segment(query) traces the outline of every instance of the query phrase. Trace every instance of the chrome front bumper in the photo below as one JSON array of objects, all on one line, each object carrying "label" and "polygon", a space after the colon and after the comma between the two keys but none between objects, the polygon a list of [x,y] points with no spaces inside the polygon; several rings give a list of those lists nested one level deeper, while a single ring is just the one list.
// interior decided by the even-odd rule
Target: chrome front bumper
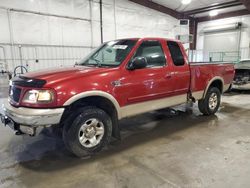
[{"label": "chrome front bumper", "polygon": [[57,124],[61,122],[60,121],[64,111],[64,108],[46,109],[38,109],[19,107],[19,108],[11,106],[7,100],[6,100],[4,104],[2,106],[2,116],[7,119],[9,119],[15,123],[15,124],[27,126],[32,127],[44,126]]}]

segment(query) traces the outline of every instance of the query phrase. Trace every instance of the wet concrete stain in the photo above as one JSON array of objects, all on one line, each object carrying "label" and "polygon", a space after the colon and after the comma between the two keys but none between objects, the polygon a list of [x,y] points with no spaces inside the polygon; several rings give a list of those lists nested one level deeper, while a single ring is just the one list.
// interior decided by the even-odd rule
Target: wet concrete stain
[{"label": "wet concrete stain", "polygon": [[240,140],[236,141],[236,144],[250,144],[250,141],[247,141]]}]

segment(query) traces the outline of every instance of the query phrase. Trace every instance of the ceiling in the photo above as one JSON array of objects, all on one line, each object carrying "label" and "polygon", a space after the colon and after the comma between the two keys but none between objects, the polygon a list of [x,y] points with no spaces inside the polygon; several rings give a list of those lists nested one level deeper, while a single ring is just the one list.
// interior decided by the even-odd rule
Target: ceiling
[{"label": "ceiling", "polygon": [[[206,8],[206,7],[220,4],[225,3],[235,2],[236,4],[236,6],[234,6],[226,8],[217,9],[218,13],[225,13],[233,11],[244,10],[246,9],[244,5],[240,5],[240,3],[236,1],[232,0],[192,0],[190,4],[186,5],[184,5],[180,2],[183,0],[152,0],[153,2],[164,6],[177,11],[180,12],[185,12],[194,10],[202,8]],[[207,16],[209,15],[209,11],[205,12],[199,13],[197,13],[190,16],[199,17]]]},{"label": "ceiling", "polygon": [[[219,14],[224,13],[236,11],[240,10],[244,10],[245,8],[245,6],[243,5],[239,5],[241,6],[236,6],[228,8],[219,9],[217,10]],[[196,14],[193,16],[197,17],[201,17],[210,15],[209,14],[209,12],[206,12],[202,13]]]}]

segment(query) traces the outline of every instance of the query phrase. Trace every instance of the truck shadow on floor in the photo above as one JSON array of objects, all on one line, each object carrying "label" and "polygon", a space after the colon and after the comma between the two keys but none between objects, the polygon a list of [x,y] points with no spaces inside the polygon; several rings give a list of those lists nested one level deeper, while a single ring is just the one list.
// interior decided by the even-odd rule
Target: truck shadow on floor
[{"label": "truck shadow on floor", "polygon": [[169,110],[157,111],[141,115],[134,118],[125,119],[120,122],[122,139],[121,141],[113,140],[110,144],[104,151],[96,155],[86,159],[80,159],[73,156],[66,150],[61,139],[53,137],[53,134],[49,135],[42,132],[38,139],[30,143],[28,143],[22,151],[15,153],[16,159],[22,167],[37,171],[55,171],[66,168],[70,168],[76,165],[85,165],[111,156],[140,145],[145,143],[154,141],[155,139],[164,138],[168,139],[170,142],[182,139],[182,137],[176,135],[179,131],[193,127],[206,126],[204,127],[214,126],[218,126],[218,119],[216,115],[212,116],[204,116],[191,113],[190,111],[186,112],[182,112],[178,111],[177,113],[169,112]]},{"label": "truck shadow on floor", "polygon": [[250,90],[242,90],[232,89],[231,91],[223,94],[223,95],[228,96],[232,96],[244,94],[242,95],[250,95]]}]

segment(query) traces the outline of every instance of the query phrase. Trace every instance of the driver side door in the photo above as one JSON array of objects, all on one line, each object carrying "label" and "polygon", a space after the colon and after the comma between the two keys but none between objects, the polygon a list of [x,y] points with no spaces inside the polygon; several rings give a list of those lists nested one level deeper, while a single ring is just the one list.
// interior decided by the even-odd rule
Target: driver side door
[{"label": "driver side door", "polygon": [[122,79],[122,84],[118,91],[123,93],[123,97],[125,97],[126,105],[145,102],[170,96],[173,92],[172,82],[172,78],[170,72],[171,67],[167,65],[167,60],[165,53],[166,46],[162,41],[154,40],[143,40],[137,49],[135,53],[130,62],[135,58],[141,57],[146,58],[147,66],[143,68],[132,70],[126,70],[125,75]]}]

